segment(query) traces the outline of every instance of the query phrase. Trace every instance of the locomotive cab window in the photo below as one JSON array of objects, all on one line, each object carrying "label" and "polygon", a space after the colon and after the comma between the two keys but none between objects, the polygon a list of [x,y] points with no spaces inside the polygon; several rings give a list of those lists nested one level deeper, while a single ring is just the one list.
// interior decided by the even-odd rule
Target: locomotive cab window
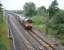
[{"label": "locomotive cab window", "polygon": [[32,20],[27,20],[28,23],[32,23]]}]

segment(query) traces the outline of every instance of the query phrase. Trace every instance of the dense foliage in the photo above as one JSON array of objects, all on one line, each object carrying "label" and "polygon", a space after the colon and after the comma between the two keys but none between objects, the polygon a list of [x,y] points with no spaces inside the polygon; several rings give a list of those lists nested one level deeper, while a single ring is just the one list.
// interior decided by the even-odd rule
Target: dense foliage
[{"label": "dense foliage", "polygon": [[49,20],[49,25],[52,29],[57,30],[57,35],[63,33],[64,33],[64,12],[60,11],[62,12],[59,12],[55,15]]},{"label": "dense foliage", "polygon": [[49,12],[49,18],[50,18],[55,15],[58,11],[59,10],[57,0],[53,0],[55,1],[52,1],[51,5],[50,5],[48,10]]},{"label": "dense foliage", "polygon": [[49,17],[52,17],[50,18],[49,19],[49,25],[52,29],[57,30],[57,34],[56,32],[57,35],[63,33],[64,31],[63,32],[64,28],[64,25],[63,27],[64,21],[64,11],[61,11],[57,6],[58,4],[56,0],[54,0],[51,5],[49,9]]},{"label": "dense foliage", "polygon": [[46,12],[47,12],[45,7],[43,6],[42,6],[38,8],[37,11],[37,15],[40,16],[46,16]]},{"label": "dense foliage", "polygon": [[25,3],[24,8],[23,6],[24,11],[23,11],[25,16],[31,17],[36,14],[35,13],[36,8],[34,3],[30,2],[29,3]]},{"label": "dense foliage", "polygon": [[[52,35],[53,33],[55,37],[59,38],[61,43],[64,44],[64,10],[59,9],[58,6],[57,0],[54,0],[50,6],[49,9],[49,17],[48,24],[48,28],[52,29],[52,34],[51,32]],[[50,34],[51,31],[49,30],[48,30]]]}]

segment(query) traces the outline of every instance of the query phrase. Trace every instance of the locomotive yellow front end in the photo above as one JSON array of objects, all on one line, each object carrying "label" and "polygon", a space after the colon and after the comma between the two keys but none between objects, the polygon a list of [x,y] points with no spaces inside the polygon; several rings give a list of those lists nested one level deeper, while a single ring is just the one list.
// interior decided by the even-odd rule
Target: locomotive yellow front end
[{"label": "locomotive yellow front end", "polygon": [[32,28],[32,20],[27,20],[24,25],[26,26],[24,27],[28,30],[31,30]]}]

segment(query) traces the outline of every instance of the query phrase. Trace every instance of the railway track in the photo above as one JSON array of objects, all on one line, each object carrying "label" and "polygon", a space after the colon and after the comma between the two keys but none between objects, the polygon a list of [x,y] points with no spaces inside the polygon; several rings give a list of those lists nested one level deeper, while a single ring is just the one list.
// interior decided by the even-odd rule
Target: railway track
[{"label": "railway track", "polygon": [[[46,50],[56,50],[52,45],[47,42],[42,38],[38,35],[37,36],[37,32],[36,34],[33,30],[26,30],[31,37],[32,35],[33,39],[35,39],[42,47],[39,47],[40,50],[44,50],[42,48],[43,46]],[[28,41],[32,44],[29,40]],[[31,45],[33,46],[35,45]],[[24,27],[23,26],[23,28],[24,28]],[[26,38],[27,38],[27,37],[26,36]],[[34,47],[34,48],[35,48],[36,47]]]},{"label": "railway track", "polygon": [[[31,33],[26,32],[26,30],[24,29],[22,29],[23,34],[28,41],[30,42],[34,49],[35,50],[44,50],[43,46],[44,48],[44,46],[41,45],[40,42],[39,42],[33,38],[30,34]],[[46,48],[45,46],[45,50],[49,50]],[[21,27],[23,28],[22,25]]]},{"label": "railway track", "polygon": [[48,50],[56,50],[55,47],[54,48],[51,44],[47,42],[35,32],[36,31],[31,30],[29,31],[28,31],[31,36],[35,39],[42,45],[44,45],[45,48],[48,48]]}]

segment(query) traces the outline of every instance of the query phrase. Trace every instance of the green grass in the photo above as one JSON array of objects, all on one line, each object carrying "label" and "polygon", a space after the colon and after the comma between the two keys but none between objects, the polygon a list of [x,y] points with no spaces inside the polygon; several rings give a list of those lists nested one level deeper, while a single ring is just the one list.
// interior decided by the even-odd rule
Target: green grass
[{"label": "green grass", "polygon": [[[0,25],[0,50],[10,50],[10,41],[8,37],[8,30],[7,26],[6,17],[4,17],[3,20],[4,20]],[[0,17],[1,17],[1,16],[0,15]]]},{"label": "green grass", "polygon": [[39,25],[33,24],[33,26],[42,32],[45,32],[45,25],[44,24],[42,25],[43,24]]}]

